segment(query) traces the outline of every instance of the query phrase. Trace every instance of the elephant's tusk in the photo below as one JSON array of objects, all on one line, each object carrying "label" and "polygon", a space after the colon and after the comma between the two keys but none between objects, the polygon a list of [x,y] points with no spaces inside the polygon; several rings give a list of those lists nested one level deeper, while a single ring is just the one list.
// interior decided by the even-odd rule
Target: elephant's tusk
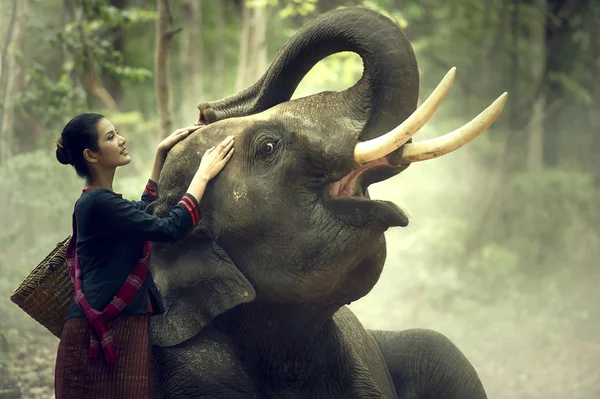
[{"label": "elephant's tusk", "polygon": [[435,89],[421,106],[416,110],[401,124],[389,132],[379,137],[363,142],[357,144],[354,151],[354,160],[359,163],[364,163],[381,158],[399,148],[407,142],[431,117],[443,100],[452,85],[455,76],[456,68],[452,67]]},{"label": "elephant's tusk", "polygon": [[431,159],[444,155],[457,149],[468,143],[486,130],[497,118],[501,112],[506,102],[507,96],[506,91],[487,108],[471,121],[457,130],[436,138],[414,143],[409,143],[404,145],[400,164],[404,164]]}]

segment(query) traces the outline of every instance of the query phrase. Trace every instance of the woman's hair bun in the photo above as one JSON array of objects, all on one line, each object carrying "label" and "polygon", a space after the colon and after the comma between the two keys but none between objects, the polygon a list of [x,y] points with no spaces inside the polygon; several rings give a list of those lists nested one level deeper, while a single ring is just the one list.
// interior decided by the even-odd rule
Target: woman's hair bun
[{"label": "woman's hair bun", "polygon": [[58,161],[62,164],[66,165],[70,165],[72,163],[71,162],[65,149],[62,142],[62,138],[59,138],[56,143],[57,144],[56,153],[56,157]]}]

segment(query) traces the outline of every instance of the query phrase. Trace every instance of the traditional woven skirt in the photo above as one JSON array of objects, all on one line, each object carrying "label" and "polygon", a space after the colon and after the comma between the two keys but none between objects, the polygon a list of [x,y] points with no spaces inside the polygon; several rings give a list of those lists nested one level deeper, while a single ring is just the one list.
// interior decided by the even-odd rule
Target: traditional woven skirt
[{"label": "traditional woven skirt", "polygon": [[88,359],[90,326],[87,318],[72,318],[65,323],[57,353],[55,376],[55,399],[134,399],[154,398],[154,387],[151,358],[151,346],[149,336],[150,314],[131,316],[117,317],[110,322],[109,326],[116,348],[118,358],[116,364],[112,365],[107,364],[103,357],[96,359]]}]

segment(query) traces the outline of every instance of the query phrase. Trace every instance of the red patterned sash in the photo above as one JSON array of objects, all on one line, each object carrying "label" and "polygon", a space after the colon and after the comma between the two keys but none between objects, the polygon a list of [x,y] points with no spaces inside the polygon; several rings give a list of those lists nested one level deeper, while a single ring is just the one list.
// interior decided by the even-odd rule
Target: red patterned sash
[{"label": "red patterned sash", "polygon": [[74,295],[76,303],[80,306],[91,325],[90,332],[90,348],[88,358],[99,358],[101,349],[108,364],[114,364],[117,359],[116,349],[107,324],[131,303],[139,291],[147,276],[152,244],[149,240],[144,243],[142,257],[110,303],[100,312],[89,305],[82,290],[81,275],[81,269],[76,252],[76,242],[77,236],[75,215],[73,215],[73,233],[66,254],[69,273],[74,286]]}]

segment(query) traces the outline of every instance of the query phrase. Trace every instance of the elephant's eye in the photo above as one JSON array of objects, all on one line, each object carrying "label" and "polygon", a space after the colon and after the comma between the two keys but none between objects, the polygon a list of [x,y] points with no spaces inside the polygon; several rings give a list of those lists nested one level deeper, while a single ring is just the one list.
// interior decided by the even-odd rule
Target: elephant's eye
[{"label": "elephant's eye", "polygon": [[269,143],[265,143],[262,148],[262,151],[263,155],[271,155],[274,151],[275,147],[274,143],[270,142]]}]

